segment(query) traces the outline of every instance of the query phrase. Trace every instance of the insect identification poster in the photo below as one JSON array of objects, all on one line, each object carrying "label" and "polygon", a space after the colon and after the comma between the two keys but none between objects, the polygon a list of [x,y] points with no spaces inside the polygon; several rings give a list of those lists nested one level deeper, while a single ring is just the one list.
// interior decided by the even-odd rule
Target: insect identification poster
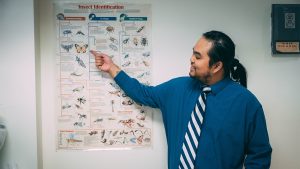
[{"label": "insect identification poster", "polygon": [[58,88],[57,141],[57,149],[120,149],[151,146],[152,138],[152,113],[151,109],[136,103],[126,95],[108,74],[97,69],[95,65],[95,60],[93,55],[88,51],[93,50],[104,53],[109,55],[114,62],[122,68],[126,73],[135,78],[145,85],[150,85],[151,77],[151,6],[148,4],[114,4],[94,3],[54,3],[56,30],[56,53]]}]

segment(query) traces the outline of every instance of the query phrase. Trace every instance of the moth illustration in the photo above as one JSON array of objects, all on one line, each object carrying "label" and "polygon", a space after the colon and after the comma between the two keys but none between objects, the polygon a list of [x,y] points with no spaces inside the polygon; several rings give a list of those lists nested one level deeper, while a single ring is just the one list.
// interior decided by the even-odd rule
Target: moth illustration
[{"label": "moth illustration", "polygon": [[65,30],[64,29],[63,34],[66,36],[73,33],[72,32],[71,30]]},{"label": "moth illustration", "polygon": [[88,45],[88,44],[81,45],[77,44],[75,44],[75,46],[77,53],[86,53],[86,52]]},{"label": "moth illustration", "polygon": [[70,51],[70,50],[73,46],[73,44],[61,44],[61,47],[68,52]]}]

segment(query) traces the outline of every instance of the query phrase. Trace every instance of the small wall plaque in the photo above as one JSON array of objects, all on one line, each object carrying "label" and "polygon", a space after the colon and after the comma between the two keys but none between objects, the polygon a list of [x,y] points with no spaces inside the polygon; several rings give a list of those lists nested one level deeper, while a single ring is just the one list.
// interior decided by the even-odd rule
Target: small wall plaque
[{"label": "small wall plaque", "polygon": [[300,4],[272,4],[272,53],[275,54],[299,54],[300,52],[300,44],[299,46],[300,40]]}]

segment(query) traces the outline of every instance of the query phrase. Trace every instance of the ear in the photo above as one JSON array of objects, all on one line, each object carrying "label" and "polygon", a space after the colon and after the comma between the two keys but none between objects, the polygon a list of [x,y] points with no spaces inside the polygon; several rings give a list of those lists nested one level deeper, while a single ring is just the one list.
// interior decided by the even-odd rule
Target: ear
[{"label": "ear", "polygon": [[215,73],[220,72],[223,68],[223,63],[220,61],[216,62],[216,63],[212,65],[212,72]]}]

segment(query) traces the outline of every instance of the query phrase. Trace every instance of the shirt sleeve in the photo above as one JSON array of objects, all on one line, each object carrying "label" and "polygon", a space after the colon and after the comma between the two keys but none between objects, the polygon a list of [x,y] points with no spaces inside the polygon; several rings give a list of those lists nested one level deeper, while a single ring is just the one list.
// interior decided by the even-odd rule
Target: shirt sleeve
[{"label": "shirt sleeve", "polygon": [[248,136],[248,141],[246,149],[245,168],[248,169],[268,169],[270,168],[271,158],[272,149],[269,140],[264,113],[262,107],[260,106],[257,110],[252,118],[251,122],[249,123]]},{"label": "shirt sleeve", "polygon": [[124,71],[122,71],[118,73],[118,74],[114,79],[116,82],[125,93],[132,99],[136,102],[141,104],[155,108],[161,108],[162,104],[162,99],[166,92],[167,91],[165,85],[162,84],[154,87],[152,86],[147,86],[142,84],[137,80],[128,76]]}]

